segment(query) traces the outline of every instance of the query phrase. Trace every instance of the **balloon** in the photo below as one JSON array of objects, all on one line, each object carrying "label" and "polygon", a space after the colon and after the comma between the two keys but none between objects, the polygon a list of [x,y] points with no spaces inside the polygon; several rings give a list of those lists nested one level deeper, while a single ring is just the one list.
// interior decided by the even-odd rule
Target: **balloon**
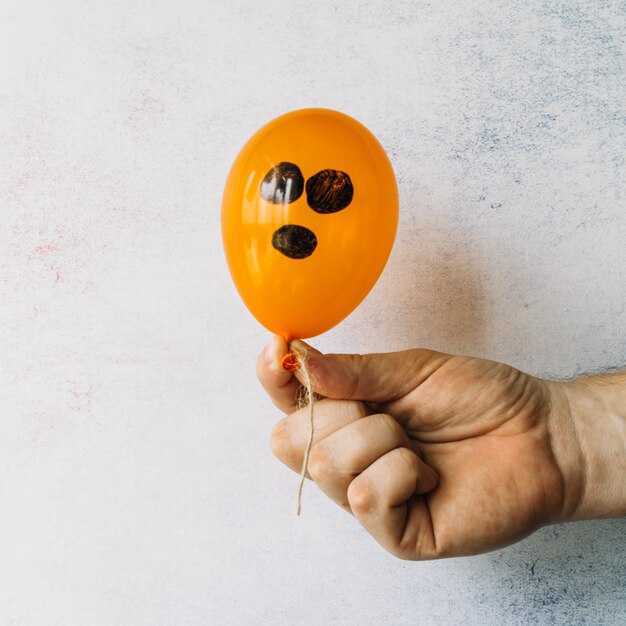
[{"label": "balloon", "polygon": [[363,125],[347,115],[327,109],[303,109],[288,113],[269,122],[251,137],[236,158],[226,181],[222,207],[222,230],[225,253],[233,280],[244,302],[259,322],[269,330],[289,340],[316,336],[336,325],[356,307],[373,287],[388,259],[395,236],[398,218],[398,192],[394,174],[388,158],[378,141]]}]

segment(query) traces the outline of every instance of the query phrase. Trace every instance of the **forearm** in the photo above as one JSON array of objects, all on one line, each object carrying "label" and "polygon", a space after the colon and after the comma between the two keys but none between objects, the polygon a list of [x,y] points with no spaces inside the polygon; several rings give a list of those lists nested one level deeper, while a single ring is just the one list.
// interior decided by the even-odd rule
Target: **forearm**
[{"label": "forearm", "polygon": [[[555,394],[557,415],[553,436],[555,453],[562,467],[565,483],[566,502],[564,508],[564,518],[574,520],[622,516],[626,515],[626,372],[617,374],[585,377],[561,385]],[[559,435],[565,435],[561,441],[556,441]]]}]

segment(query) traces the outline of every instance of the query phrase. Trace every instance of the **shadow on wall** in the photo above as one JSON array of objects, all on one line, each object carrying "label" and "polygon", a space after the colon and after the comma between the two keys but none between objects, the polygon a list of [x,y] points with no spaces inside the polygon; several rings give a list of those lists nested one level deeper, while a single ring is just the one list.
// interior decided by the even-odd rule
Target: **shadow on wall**
[{"label": "shadow on wall", "polygon": [[439,225],[426,236],[429,227],[399,235],[394,252],[395,264],[392,269],[393,275],[393,309],[388,318],[393,321],[384,325],[390,344],[402,343],[407,346],[423,346],[446,352],[481,356],[484,352],[485,336],[488,332],[484,290],[479,257],[469,249],[466,241],[461,241],[456,245],[450,243],[450,233],[438,239],[437,232],[443,228]]}]

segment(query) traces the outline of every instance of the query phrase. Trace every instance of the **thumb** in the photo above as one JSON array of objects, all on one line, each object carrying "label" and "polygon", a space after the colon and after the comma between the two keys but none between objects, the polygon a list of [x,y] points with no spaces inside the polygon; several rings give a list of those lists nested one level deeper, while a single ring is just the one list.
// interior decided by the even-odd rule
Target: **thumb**
[{"label": "thumb", "polygon": [[415,349],[397,352],[361,355],[357,354],[322,354],[314,350],[300,340],[293,340],[292,347],[306,355],[305,360],[315,392],[327,398],[357,400],[375,403],[389,402],[407,394],[422,383],[448,359],[448,355],[425,349]]}]

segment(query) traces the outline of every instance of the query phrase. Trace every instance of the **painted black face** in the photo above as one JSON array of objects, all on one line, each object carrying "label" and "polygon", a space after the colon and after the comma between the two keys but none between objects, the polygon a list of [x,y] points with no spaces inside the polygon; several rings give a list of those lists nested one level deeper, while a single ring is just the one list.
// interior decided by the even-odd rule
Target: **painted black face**
[{"label": "painted black face", "polygon": [[[354,192],[352,183],[348,174],[339,170],[326,169],[317,173],[306,181],[307,202],[310,208],[320,214],[331,214],[343,210],[351,203]],[[260,191],[263,199],[274,204],[288,204],[300,199],[305,187],[304,178],[298,166],[289,162],[282,162],[271,168],[262,181]],[[294,259],[308,258],[314,251],[317,245],[316,235],[310,230],[303,226],[289,224],[281,227],[274,232],[272,239],[272,246],[287,257]]]}]

